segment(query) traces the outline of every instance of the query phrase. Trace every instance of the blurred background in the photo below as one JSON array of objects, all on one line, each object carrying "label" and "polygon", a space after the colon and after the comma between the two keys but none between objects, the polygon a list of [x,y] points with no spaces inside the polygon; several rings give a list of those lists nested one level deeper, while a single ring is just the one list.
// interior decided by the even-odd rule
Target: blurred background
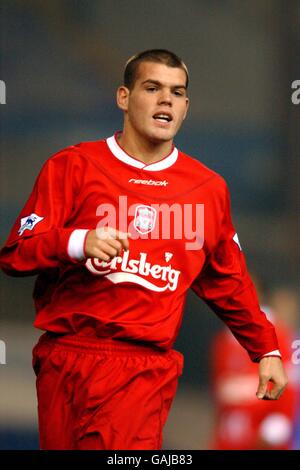
[{"label": "blurred background", "polygon": [[[0,186],[1,245],[5,241],[11,226],[28,197],[40,167],[50,155],[71,144],[108,137],[122,127],[122,115],[115,105],[115,90],[121,82],[124,63],[132,55],[147,48],[167,48],[181,56],[189,68],[191,79],[189,94],[191,101],[190,114],[176,140],[177,146],[224,176],[231,190],[233,217],[250,271],[264,284],[264,301],[292,331],[286,352],[292,384],[299,396],[299,366],[292,359],[299,332],[299,252],[300,106],[292,103],[292,82],[300,79],[300,0],[294,0],[183,0],[164,1],[78,0],[1,0],[1,25],[0,78],[6,85],[6,104],[0,104],[1,123],[0,134],[1,169]],[[37,420],[34,375],[31,369],[31,350],[41,332],[33,329],[34,310],[31,298],[34,278],[14,279],[0,273],[1,291],[0,339],[6,347],[6,364],[0,364],[0,449],[38,449]],[[214,361],[214,340],[224,326],[192,293],[188,299],[182,328],[175,347],[185,354],[185,368],[165,431],[164,447],[170,449],[207,449],[216,447],[218,396],[215,392]],[[227,424],[235,436],[246,427],[245,419],[235,413]],[[292,424],[292,431],[283,433],[297,449],[296,412],[287,418]]]}]

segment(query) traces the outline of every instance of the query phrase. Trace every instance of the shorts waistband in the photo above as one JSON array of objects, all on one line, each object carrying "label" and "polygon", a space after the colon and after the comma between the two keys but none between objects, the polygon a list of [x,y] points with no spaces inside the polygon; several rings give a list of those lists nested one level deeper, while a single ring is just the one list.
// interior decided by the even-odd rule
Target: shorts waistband
[{"label": "shorts waistband", "polygon": [[98,352],[102,351],[104,352],[133,353],[147,354],[152,355],[167,355],[171,350],[167,350],[161,349],[152,345],[145,345],[145,343],[131,342],[131,341],[108,338],[97,338],[79,335],[72,335],[68,334],[64,335],[47,332],[41,336],[39,342],[41,343],[50,342],[68,349],[85,350],[83,351]]}]

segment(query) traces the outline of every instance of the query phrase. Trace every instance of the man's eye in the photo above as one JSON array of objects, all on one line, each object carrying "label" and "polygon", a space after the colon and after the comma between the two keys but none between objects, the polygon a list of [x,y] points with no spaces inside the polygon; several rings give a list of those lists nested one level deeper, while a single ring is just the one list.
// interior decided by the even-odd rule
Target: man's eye
[{"label": "man's eye", "polygon": [[183,93],[180,91],[175,90],[174,93],[176,96],[183,96]]},{"label": "man's eye", "polygon": [[147,91],[154,91],[158,89],[155,87],[149,87],[148,86]]}]

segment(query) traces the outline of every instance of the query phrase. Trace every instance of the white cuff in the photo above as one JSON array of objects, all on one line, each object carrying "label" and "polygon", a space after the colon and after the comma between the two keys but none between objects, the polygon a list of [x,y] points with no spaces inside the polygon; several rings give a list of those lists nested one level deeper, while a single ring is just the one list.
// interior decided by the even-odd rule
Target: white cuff
[{"label": "white cuff", "polygon": [[268,356],[276,356],[281,357],[281,354],[279,350],[274,350],[270,352],[263,355],[262,358]]},{"label": "white cuff", "polygon": [[86,235],[89,230],[87,229],[75,229],[71,234],[69,238],[68,247],[67,249],[69,257],[78,261],[81,261],[85,259],[84,250],[84,244]]}]

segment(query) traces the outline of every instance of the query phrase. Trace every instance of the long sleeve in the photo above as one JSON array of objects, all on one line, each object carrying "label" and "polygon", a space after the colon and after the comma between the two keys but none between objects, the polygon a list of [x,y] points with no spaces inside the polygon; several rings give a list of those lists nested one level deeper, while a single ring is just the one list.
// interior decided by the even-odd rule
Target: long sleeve
[{"label": "long sleeve", "polygon": [[49,159],[44,165],[38,176],[31,194],[15,223],[5,244],[0,253],[0,266],[7,274],[15,276],[22,276],[36,274],[45,269],[58,267],[65,263],[77,263],[76,259],[70,257],[70,252],[68,248],[70,237],[75,229],[68,224],[72,211],[79,172],[73,162],[76,155],[71,148],[60,152]]},{"label": "long sleeve", "polygon": [[230,329],[238,341],[247,351],[252,361],[257,361],[263,356],[271,351],[278,350],[278,343],[274,327],[267,319],[265,315],[260,309],[255,289],[247,270],[245,259],[239,243],[238,237],[232,223],[230,211],[230,200],[227,186],[225,186],[225,202],[221,230],[217,245],[209,255],[204,271],[200,273],[191,287],[198,296],[203,299]]}]

